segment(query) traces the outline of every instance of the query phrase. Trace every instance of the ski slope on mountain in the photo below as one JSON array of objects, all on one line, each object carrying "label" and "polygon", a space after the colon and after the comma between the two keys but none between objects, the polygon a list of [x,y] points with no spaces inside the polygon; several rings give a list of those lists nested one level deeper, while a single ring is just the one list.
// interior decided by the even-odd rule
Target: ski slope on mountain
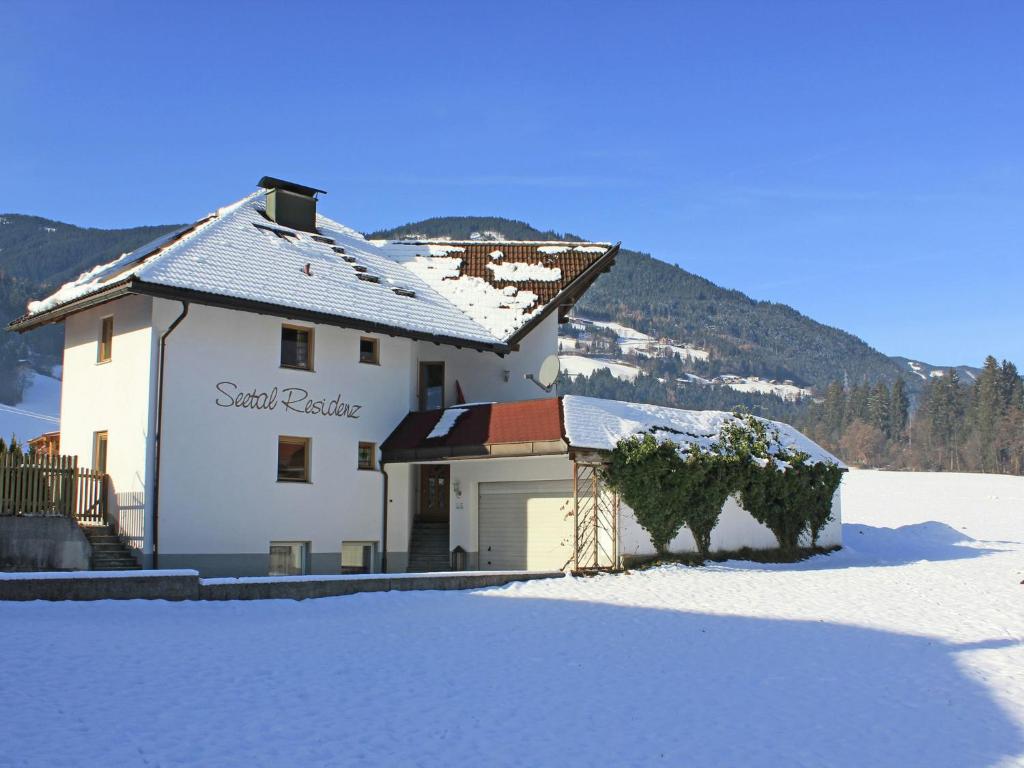
[{"label": "ski slope on mountain", "polygon": [[60,380],[52,376],[47,376],[33,371],[28,374],[22,399],[17,405],[0,404],[0,437],[9,442],[12,435],[23,443],[46,432],[59,430],[60,400]]},{"label": "ski slope on mountain", "polygon": [[207,603],[128,602],[0,604],[0,624],[5,628],[5,662],[0,668],[1,709],[4,735],[3,765],[25,767],[57,765],[312,766],[485,764],[495,766],[647,765],[860,766],[1020,766],[1024,759],[1024,478],[850,471],[843,486],[846,550],[790,566],[731,562],[699,568],[672,566],[625,574],[556,579],[481,591],[372,593],[320,600]]}]

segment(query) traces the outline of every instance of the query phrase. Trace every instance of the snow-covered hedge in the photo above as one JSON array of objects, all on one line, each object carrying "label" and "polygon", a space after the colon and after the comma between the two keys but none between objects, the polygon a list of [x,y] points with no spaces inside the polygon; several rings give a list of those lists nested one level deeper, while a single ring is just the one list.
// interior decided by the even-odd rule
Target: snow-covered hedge
[{"label": "snow-covered hedge", "polygon": [[631,435],[617,441],[604,472],[605,480],[635,512],[638,523],[647,531],[658,553],[666,554],[668,545],[684,525],[691,531],[701,556],[709,554],[711,536],[727,498],[736,493],[742,505],[755,519],[771,530],[783,552],[795,552],[805,530],[816,547],[818,534],[832,516],[832,500],[842,478],[842,468],[834,462],[818,460],[800,449],[784,447],[773,424],[749,415],[735,414],[713,440],[698,442],[677,439],[676,430],[654,427],[642,434]]}]

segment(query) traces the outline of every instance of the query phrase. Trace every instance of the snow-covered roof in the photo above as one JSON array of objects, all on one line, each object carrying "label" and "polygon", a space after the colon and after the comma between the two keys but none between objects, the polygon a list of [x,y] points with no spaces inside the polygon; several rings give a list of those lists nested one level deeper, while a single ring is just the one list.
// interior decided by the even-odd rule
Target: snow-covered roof
[{"label": "snow-covered roof", "polygon": [[557,244],[519,241],[373,241],[391,258],[404,265],[499,338],[508,338],[532,319],[541,314],[562,291],[596,265],[613,249],[613,245],[571,242]]},{"label": "snow-covered roof", "polygon": [[[397,334],[436,338],[504,351],[533,319],[552,309],[551,300],[612,251],[612,246],[573,243],[559,256],[538,253],[538,246],[513,243],[465,244],[366,240],[360,233],[318,214],[315,233],[299,231],[271,222],[265,214],[265,190],[260,190],[235,203],[84,274],[45,299],[30,303],[27,315],[11,324],[21,330],[55,318],[62,307],[118,286],[141,293],[154,292],[154,287],[190,292],[197,302],[204,297],[226,297],[244,304],[288,308],[394,330]],[[512,258],[483,256],[490,264],[523,263],[507,278],[475,267],[476,248],[491,253],[498,249],[517,254]],[[549,284],[541,291],[535,287],[541,279]]]},{"label": "snow-covered roof", "polygon": [[[707,450],[717,439],[723,426],[736,418],[732,413],[717,411],[685,410],[652,405],[567,395],[562,398],[562,407],[566,440],[572,448],[611,451],[621,439],[634,435],[653,431],[680,445],[694,445]],[[796,449],[809,455],[809,461],[814,463],[828,461],[844,467],[841,461],[791,426],[780,422],[762,420],[778,431],[780,448]]]}]

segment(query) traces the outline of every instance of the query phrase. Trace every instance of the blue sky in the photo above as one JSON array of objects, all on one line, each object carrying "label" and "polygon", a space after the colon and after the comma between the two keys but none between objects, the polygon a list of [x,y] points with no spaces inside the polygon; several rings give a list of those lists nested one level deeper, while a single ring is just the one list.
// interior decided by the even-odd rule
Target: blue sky
[{"label": "blue sky", "polygon": [[44,2],[0,1],[0,211],[37,214],[85,226],[116,227],[190,220],[251,190],[264,173],[328,189],[321,208],[329,215],[364,231],[437,215],[502,215],[596,239],[617,240],[760,299],[784,302],[823,322],[854,332],[882,351],[939,363],[979,363],[987,352],[1024,364],[1022,289],[1024,282],[1024,2],[864,2],[494,3]]}]

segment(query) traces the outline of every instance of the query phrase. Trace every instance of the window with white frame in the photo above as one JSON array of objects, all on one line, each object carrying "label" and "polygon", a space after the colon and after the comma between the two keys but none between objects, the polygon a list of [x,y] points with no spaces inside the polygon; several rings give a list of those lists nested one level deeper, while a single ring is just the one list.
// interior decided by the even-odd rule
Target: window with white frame
[{"label": "window with white frame", "polygon": [[270,542],[270,553],[269,575],[276,576],[302,575],[308,573],[308,542]]}]

